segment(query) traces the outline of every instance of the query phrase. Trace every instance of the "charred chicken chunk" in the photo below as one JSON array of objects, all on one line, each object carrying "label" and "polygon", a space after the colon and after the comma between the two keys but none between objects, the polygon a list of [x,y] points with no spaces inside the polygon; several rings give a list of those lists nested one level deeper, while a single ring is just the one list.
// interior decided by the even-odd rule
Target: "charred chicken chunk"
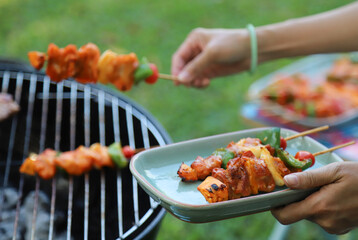
[{"label": "charred chicken chunk", "polygon": [[100,55],[100,51],[96,45],[92,43],[88,43],[80,48],[78,51],[77,60],[75,66],[75,72],[74,76],[77,81],[81,83],[95,83],[97,82],[98,74],[98,70],[97,66],[99,59]]},{"label": "charred chicken chunk", "polygon": [[210,157],[204,158],[198,156],[191,165],[190,167],[187,165],[183,163],[182,164],[179,169],[177,173],[182,179],[182,181],[189,181],[204,180],[207,176],[211,175],[212,170],[215,168],[221,167],[222,161],[220,156],[215,156],[211,155]]},{"label": "charred chicken chunk", "polygon": [[198,179],[197,173],[195,169],[191,168],[191,167],[184,163],[182,163],[177,173],[182,180],[182,181],[186,182],[193,181],[197,181]]},{"label": "charred chicken chunk", "polygon": [[222,182],[217,179],[210,176],[209,175],[197,188],[203,195],[208,202],[211,203],[219,202],[228,200],[228,189],[226,185]]},{"label": "charred chicken chunk", "polygon": [[43,67],[47,57],[45,53],[40,52],[36,51],[30,51],[28,54],[28,56],[30,63],[35,69],[39,70]]},{"label": "charred chicken chunk", "polygon": [[46,74],[55,82],[59,82],[74,75],[75,71],[75,66],[77,58],[77,50],[76,46],[71,44],[66,46],[65,48],[60,48],[54,44],[49,44],[47,54],[48,58],[48,62],[46,70]]}]

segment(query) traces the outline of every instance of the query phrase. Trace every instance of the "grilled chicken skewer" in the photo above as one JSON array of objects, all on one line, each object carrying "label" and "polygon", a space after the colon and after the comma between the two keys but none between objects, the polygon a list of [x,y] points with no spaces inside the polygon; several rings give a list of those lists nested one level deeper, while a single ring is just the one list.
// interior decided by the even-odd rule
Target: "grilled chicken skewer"
[{"label": "grilled chicken skewer", "polygon": [[[266,148],[263,148],[259,158],[251,151],[244,152],[241,156],[230,160],[227,165],[227,169],[219,168],[214,168],[212,172],[212,176],[207,177],[198,187],[198,189],[209,203],[218,202],[248,196],[262,192],[270,192],[274,190],[276,186],[284,186],[283,177],[295,171],[300,171],[300,169],[295,169],[285,164],[280,158],[272,156]],[[312,154],[305,151],[301,151],[296,154],[296,157],[302,157],[302,162],[310,157],[312,162],[314,165],[314,157],[356,143],[352,140],[351,142],[344,144],[319,152]]]},{"label": "grilled chicken skewer", "polygon": [[114,143],[107,147],[103,146],[98,143],[94,143],[88,148],[80,145],[76,150],[60,153],[51,149],[47,149],[43,152],[39,154],[32,154],[24,161],[19,170],[22,173],[29,175],[38,175],[43,179],[50,179],[55,176],[57,168],[64,169],[69,175],[80,175],[94,168],[100,169],[104,167],[112,167],[116,166],[119,168],[125,168],[128,164],[128,160],[133,156],[131,151],[128,150],[128,146],[121,147],[120,143]]},{"label": "grilled chicken skewer", "polygon": [[55,44],[51,43],[48,47],[47,53],[32,51],[28,53],[28,57],[32,66],[39,71],[44,66],[47,60],[46,74],[55,82],[59,82],[70,77],[74,78],[81,83],[93,83],[112,84],[118,89],[122,91],[130,90],[133,85],[143,81],[149,84],[153,84],[160,78],[176,81],[177,77],[165,74],[159,74],[156,65],[147,61],[145,57],[139,61],[135,53],[125,54],[117,54],[109,49],[101,54],[99,49],[94,43],[88,43],[77,50],[76,46],[71,44],[63,48],[59,48]]},{"label": "grilled chicken skewer", "polygon": [[[182,163],[177,173],[181,177],[182,181],[191,181],[204,180],[208,176],[209,176],[214,168],[220,168],[221,166],[225,167],[225,165],[228,160],[223,164],[222,161],[222,156],[214,156],[215,154],[205,158],[199,156],[195,159],[193,163],[189,166],[184,163]],[[239,156],[243,152],[248,149],[248,146],[256,146],[261,145],[261,141],[258,139],[247,139],[248,142],[242,142],[237,145],[233,143],[229,144],[226,149],[234,154],[227,155],[230,159]],[[281,137],[281,143],[280,141],[281,148],[285,149],[287,145],[286,141],[287,141],[303,136],[325,130],[330,127],[327,125],[320,127],[316,128],[306,131],[284,138]],[[271,152],[275,150],[272,147],[267,145],[266,148]],[[243,146],[237,146],[241,144]]]}]

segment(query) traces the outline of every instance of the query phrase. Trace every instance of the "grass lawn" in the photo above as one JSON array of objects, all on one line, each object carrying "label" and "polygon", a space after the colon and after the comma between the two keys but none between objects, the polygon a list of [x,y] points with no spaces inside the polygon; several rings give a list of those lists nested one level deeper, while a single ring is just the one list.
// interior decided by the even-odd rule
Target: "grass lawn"
[{"label": "grass lawn", "polygon": [[[53,42],[62,47],[70,43],[80,46],[88,42],[96,43],[102,51],[109,49],[119,52],[127,53],[133,51],[140,57],[147,56],[150,61],[155,62],[162,73],[169,73],[172,54],[190,31],[196,27],[219,28],[231,28],[244,27],[249,22],[257,26],[312,14],[335,8],[353,1],[343,0],[319,0],[281,1],[277,0],[235,1],[212,0],[172,1],[165,0],[149,1],[130,0],[105,1],[83,0],[72,1],[68,0],[56,1],[46,0],[40,1],[0,0],[0,56],[26,60],[26,53],[31,50],[46,51],[48,44]],[[249,85],[257,79],[293,61],[293,59],[285,59],[261,65],[253,76],[246,73],[216,80],[206,89],[189,89],[182,86],[176,87],[170,82],[163,80],[154,85],[142,85],[125,94],[146,108],[159,120],[175,142],[216,134],[244,129],[253,127],[238,116],[238,111],[245,98],[245,94]],[[266,239],[270,232],[275,221],[269,212],[207,224],[189,224],[176,219],[168,214],[164,219],[157,239]],[[290,239],[324,239],[318,227],[303,221],[295,225],[290,232]]]}]

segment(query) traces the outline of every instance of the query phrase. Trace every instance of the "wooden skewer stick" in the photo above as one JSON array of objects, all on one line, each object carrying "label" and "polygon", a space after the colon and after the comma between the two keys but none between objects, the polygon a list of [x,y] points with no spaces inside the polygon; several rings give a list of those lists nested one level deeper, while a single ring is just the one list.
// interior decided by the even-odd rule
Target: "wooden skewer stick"
[{"label": "wooden skewer stick", "polygon": [[[284,139],[287,141],[302,136],[303,136],[314,133],[328,129],[329,127],[330,126],[327,125],[323,126],[309,130],[299,133],[295,135],[290,136]],[[151,149],[160,146],[150,146],[152,147],[145,149],[147,148],[140,148],[134,149],[135,153],[136,154],[145,150]],[[338,146],[337,146],[338,148],[340,147]],[[334,150],[333,148],[332,152]],[[173,75],[172,77],[174,77]]]},{"label": "wooden skewer stick", "polygon": [[158,78],[168,80],[175,81],[179,81],[179,78],[175,76],[167,74],[159,73]]},{"label": "wooden skewer stick", "polygon": [[355,144],[355,141],[350,141],[350,142],[336,146],[322,151],[314,153],[313,156],[317,156],[323,154],[334,151],[334,150],[345,147],[350,145]]},{"label": "wooden skewer stick", "polygon": [[299,133],[295,135],[290,136],[284,139],[287,141],[295,138],[296,138],[307,135],[321,131],[328,129],[329,127],[328,125],[324,125],[326,126],[322,126],[317,128],[312,129]]}]

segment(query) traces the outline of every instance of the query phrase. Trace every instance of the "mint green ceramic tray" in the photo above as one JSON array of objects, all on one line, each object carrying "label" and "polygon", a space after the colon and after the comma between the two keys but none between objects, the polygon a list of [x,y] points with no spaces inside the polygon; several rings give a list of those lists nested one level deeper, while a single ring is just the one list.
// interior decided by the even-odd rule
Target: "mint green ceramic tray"
[{"label": "mint green ceramic tray", "polygon": [[[315,190],[293,190],[282,187],[276,187],[275,191],[270,193],[264,193],[243,198],[216,203],[209,204],[197,189],[197,186],[202,182],[186,183],[182,182],[177,175],[177,171],[182,161],[190,165],[198,155],[204,157],[208,156],[216,149],[225,146],[232,141],[237,141],[242,138],[253,137],[266,128],[257,128],[248,130],[223,134],[171,144],[163,147],[151,149],[138,154],[131,160],[130,166],[130,170],[141,186],[152,198],[164,207],[167,211],[183,221],[196,223],[213,221],[252,214],[268,210],[278,206],[301,200]],[[305,150],[314,153],[327,148],[310,137],[301,137],[296,139],[288,141],[287,151],[294,155],[298,150]],[[332,162],[343,161],[336,154],[328,153],[317,157],[316,164],[312,168],[317,168]],[[281,129],[281,136],[286,137],[298,133],[287,129]]]}]

